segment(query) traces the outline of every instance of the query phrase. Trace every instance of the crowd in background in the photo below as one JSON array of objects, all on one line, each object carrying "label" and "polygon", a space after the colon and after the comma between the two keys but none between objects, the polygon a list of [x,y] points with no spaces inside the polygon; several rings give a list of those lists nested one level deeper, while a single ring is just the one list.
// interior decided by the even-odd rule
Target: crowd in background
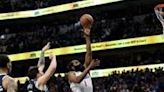
[{"label": "crowd in background", "polygon": [[[152,67],[149,67],[142,70],[138,69],[135,70],[133,69],[129,71],[125,71],[121,72],[117,71],[113,71],[113,73],[107,77],[93,78],[94,92],[163,92],[164,88],[163,90],[164,80],[163,82],[164,75],[164,71],[163,67],[158,67],[154,69],[147,69]],[[119,51],[123,53],[116,52],[118,53],[116,54],[110,55],[106,57],[102,57],[105,59],[102,59],[100,58],[101,61],[99,69],[110,68],[123,67],[132,66],[145,65],[161,63],[163,64],[163,56],[164,54],[162,50],[160,51],[161,50],[150,51],[153,50],[152,48],[156,48],[157,47],[153,47],[148,49],[141,50],[143,49],[139,48],[134,50],[140,51],[142,52],[131,52],[131,49],[129,49],[129,52],[128,52],[121,50]],[[49,92],[71,92],[67,78],[68,77],[61,77],[60,75],[56,77],[52,77],[50,81],[48,82],[49,88],[51,91]],[[23,65],[19,65],[16,62],[17,66],[15,66],[14,71],[15,74],[20,74],[16,76],[22,76],[20,75],[23,71],[25,74],[25,71],[27,69],[25,69],[26,65],[29,65],[30,61],[33,62],[38,62],[29,60],[27,64],[26,61],[22,61],[25,63]],[[60,57],[59,59],[58,57],[58,64],[61,66],[58,66],[57,71],[57,72],[61,72],[65,69],[64,65],[65,63],[70,61],[60,61]],[[28,81],[27,80],[25,84],[20,84],[18,81],[19,87],[19,92],[27,92],[26,88],[28,83]],[[158,45],[159,50],[161,47],[163,47]],[[68,58],[63,56],[62,58]],[[145,50],[149,52],[147,52],[143,51]],[[24,70],[21,68],[24,67]],[[21,71],[19,70],[22,70],[22,72]]]},{"label": "crowd in background", "polygon": [[[111,68],[120,67],[135,66],[140,65],[155,64],[163,63],[164,60],[163,57],[164,54],[163,51],[157,50],[151,53],[151,52],[148,52],[142,51],[138,53],[139,52],[134,53],[136,52],[131,52],[130,49],[125,49],[130,51],[128,53],[124,51],[120,50],[121,51],[117,53],[119,54],[107,55],[105,58],[104,56],[100,57],[100,60],[104,61],[102,62],[101,63],[101,68],[109,68],[107,67]],[[135,47],[133,50],[139,50],[141,49],[137,49]],[[109,51],[108,53],[113,53]],[[155,48],[157,47],[153,47],[151,48]],[[151,49],[147,49],[149,50],[151,51]]]},{"label": "crowd in background", "polygon": [[[41,18],[37,20],[41,21],[36,23],[31,22],[27,23],[24,24],[20,22],[16,23],[13,22],[14,26],[8,24],[7,26],[1,25],[0,30],[0,52],[3,53],[9,54],[25,52],[40,50],[46,43],[50,41],[51,43],[52,48],[56,48],[68,46],[78,45],[85,44],[85,42],[83,36],[82,28],[78,26],[77,26],[79,19],[80,16],[76,16],[76,18],[72,19],[63,18],[65,17],[69,18],[66,13],[64,17],[59,20],[54,22],[55,18],[56,17],[52,17],[54,20],[53,19],[45,20]],[[150,11],[149,8],[146,8],[141,5],[137,6],[138,5],[134,6],[134,10],[132,9],[128,9],[131,7],[121,9],[119,10],[121,6],[121,3],[119,7],[117,5],[118,10],[110,10],[112,11],[105,10],[101,12],[97,12],[93,11],[91,12],[95,20],[94,24],[92,28],[92,33],[91,37],[92,43],[99,42],[115,40],[130,38],[139,37],[144,36],[157,35],[162,33],[162,28],[161,24],[154,13],[154,11]],[[4,10],[8,8],[3,6],[3,5],[12,4],[14,4],[10,6],[14,7],[18,7],[18,9],[24,9],[19,7],[32,7],[31,10],[33,6],[37,7],[39,6],[34,4],[39,4],[42,2],[46,2],[41,4],[42,5],[46,4],[50,6],[48,3],[56,5],[57,3],[58,4],[77,1],[79,0],[62,0],[58,1],[54,0],[34,0],[36,1],[30,0],[4,0],[0,1],[0,8],[6,8],[1,10]],[[70,18],[75,16],[72,15],[76,15],[77,14],[72,14]],[[51,2],[55,2],[56,4],[55,4]],[[17,4],[17,3],[21,3],[22,4]],[[2,4],[5,3],[7,4]],[[48,22],[43,22],[46,21]]]},{"label": "crowd in background", "polygon": [[[121,72],[115,71],[113,71],[113,74],[112,74],[107,77],[97,78],[93,78],[92,83],[93,81],[94,92],[163,92],[164,90],[164,79],[163,81],[164,76],[164,72],[162,67],[158,67],[160,68],[151,69],[145,68],[147,69],[141,70],[137,69],[137,70],[125,71]],[[57,77],[53,77],[49,83],[48,82],[49,86],[50,92],[72,92],[69,86],[69,84],[65,77],[61,77],[60,75]],[[18,81],[19,91],[17,92],[27,92],[26,89],[28,82],[27,80],[25,84],[20,84]]]},{"label": "crowd in background", "polygon": [[[113,68],[120,67],[134,66],[152,64],[157,64],[164,63],[164,57],[163,59],[164,54],[164,50],[162,49],[164,46],[164,45],[157,45],[153,46],[144,46],[139,48],[135,47],[131,48],[115,50],[101,51],[93,52],[93,58],[96,59],[100,59],[101,61],[100,66],[95,69]],[[17,62],[12,62],[13,69],[12,71],[13,77],[20,77],[27,76],[28,71],[27,71],[30,66],[34,66],[38,64],[37,63],[38,59],[32,59],[28,60],[24,60]],[[58,65],[60,65],[57,68],[56,73],[61,73],[68,72],[67,65],[71,60],[77,59],[82,63],[84,63],[84,59],[85,53],[81,53],[83,54],[74,54],[61,56],[57,56]],[[50,62],[46,62],[46,66],[45,70],[46,70]],[[46,60],[46,61],[50,61],[47,57]]]},{"label": "crowd in background", "polygon": [[[0,27],[0,53],[4,53],[11,54],[31,51],[40,50],[47,42],[51,41],[51,48],[56,48],[76,45],[85,44],[82,29],[76,25],[77,21],[64,23],[52,22],[41,24],[37,24],[33,25],[32,23],[22,26],[18,25],[18,26],[9,27],[3,28],[5,27]],[[91,39],[93,43],[107,41],[146,36],[162,34],[162,27],[156,17],[154,13],[148,13],[137,15],[129,16],[127,15],[115,18],[109,18],[110,13],[99,14],[102,16],[94,16],[96,20],[93,26],[92,31],[92,37]],[[99,78],[94,78],[93,81],[94,88],[94,92],[163,92],[164,88],[164,83],[163,79],[164,73],[163,68],[159,68],[155,69],[155,72],[151,69],[146,68],[145,70],[134,70],[123,72],[114,71],[113,74],[107,77]],[[134,53],[125,53],[121,55],[114,55],[103,57],[104,59],[101,64],[100,68],[107,68],[138,65],[150,64],[163,63],[163,53],[160,53],[160,50],[152,54],[148,53],[142,52],[138,54]],[[57,5],[70,2],[79,1],[79,0],[46,0],[0,0],[0,12],[18,11],[36,9],[51,6]],[[71,92],[67,79],[60,76],[56,77],[52,77],[48,83],[50,92]],[[25,61],[14,63],[13,75],[15,77],[26,76],[23,75],[30,65],[30,61],[33,62],[31,59],[28,63],[24,62]],[[28,80],[25,84],[21,84],[18,80],[19,92],[27,92],[26,87],[27,89]],[[62,60],[57,63],[60,65],[65,65],[62,63],[67,61]],[[58,66],[58,70],[62,70],[64,66]]]},{"label": "crowd in background", "polygon": [[[16,53],[40,50],[42,46],[44,46],[49,40],[51,43],[52,48],[55,48],[69,46],[84,44],[85,42],[83,36],[82,30],[81,28],[76,26],[75,24],[76,22],[72,23],[62,24],[56,24],[56,22],[51,22],[53,23],[43,24],[44,25],[39,24],[22,26],[18,26],[10,28],[7,28],[1,29],[3,33],[0,34],[2,34],[0,38],[1,43],[0,44],[0,52],[12,54],[10,53]],[[92,43],[106,41],[117,40],[121,39],[137,37],[154,35],[161,34],[162,32],[162,27],[160,23],[158,21],[155,15],[156,14],[151,13],[149,14],[140,15],[134,16],[130,16],[112,19],[107,18],[108,15],[101,17],[97,17],[96,21],[93,26],[92,31]],[[18,33],[9,33],[14,31],[15,29]],[[16,48],[18,49],[13,49]]]},{"label": "crowd in background", "polygon": [[131,71],[123,72],[122,74],[118,72],[114,72],[113,74],[106,78],[102,78],[94,79],[95,91],[96,92],[163,92],[164,88],[163,90],[163,68],[155,69],[155,72],[153,72],[153,69],[149,69],[147,68],[144,70],[138,70],[134,71],[133,68]]},{"label": "crowd in background", "polygon": [[58,5],[68,3],[79,1],[83,1],[81,0],[1,0],[0,3],[0,11],[1,13],[8,12],[22,11],[27,10],[32,10],[42,8],[46,8],[46,7]]}]

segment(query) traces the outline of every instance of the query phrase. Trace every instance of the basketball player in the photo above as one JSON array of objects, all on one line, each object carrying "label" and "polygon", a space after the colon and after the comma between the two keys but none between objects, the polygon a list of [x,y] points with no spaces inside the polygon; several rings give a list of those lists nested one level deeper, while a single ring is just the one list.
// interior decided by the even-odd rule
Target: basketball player
[{"label": "basketball player", "polygon": [[4,55],[0,55],[0,92],[16,92],[17,90],[17,84],[14,80],[13,78],[8,75],[7,75],[10,71],[11,73],[11,63],[8,57],[9,56]]},{"label": "basketball player", "polygon": [[83,65],[77,60],[73,60],[69,63],[67,67],[69,70],[68,75],[68,79],[70,84],[70,88],[71,88],[73,92],[93,92],[93,87],[91,78],[89,74],[90,69],[95,67],[99,65],[100,61],[96,59],[97,60],[92,60],[91,44],[90,37],[90,30],[89,28],[85,28],[84,31],[84,35],[86,42],[86,46],[87,52],[86,52],[84,65]]},{"label": "basketball player", "polygon": [[28,92],[49,92],[48,89],[48,87],[46,85],[47,82],[54,73],[56,69],[57,65],[56,61],[56,57],[55,55],[50,57],[51,61],[51,62],[48,68],[44,74],[43,70],[45,65],[44,54],[45,51],[50,48],[50,43],[46,43],[48,44],[44,47],[43,48],[41,52],[41,56],[38,62],[38,65],[36,66],[30,67],[28,72],[28,76],[30,79],[28,87],[27,86]]}]

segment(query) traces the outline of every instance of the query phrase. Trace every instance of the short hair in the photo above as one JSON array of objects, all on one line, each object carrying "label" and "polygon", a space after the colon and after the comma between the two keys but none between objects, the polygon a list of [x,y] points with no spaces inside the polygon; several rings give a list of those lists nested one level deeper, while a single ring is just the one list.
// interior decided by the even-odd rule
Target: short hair
[{"label": "short hair", "polygon": [[37,73],[39,73],[38,67],[36,66],[31,66],[28,71],[28,77],[31,79],[35,79],[37,75]]},{"label": "short hair", "polygon": [[67,68],[69,72],[70,71],[72,70],[71,67],[73,66],[73,62],[71,61],[67,64]]},{"label": "short hair", "polygon": [[[76,59],[72,60],[67,64],[67,67],[68,71],[72,71],[73,61],[76,61]],[[79,61],[78,59],[77,61]]]},{"label": "short hair", "polygon": [[10,61],[7,55],[0,55],[0,68],[6,68],[8,63],[10,62]]}]

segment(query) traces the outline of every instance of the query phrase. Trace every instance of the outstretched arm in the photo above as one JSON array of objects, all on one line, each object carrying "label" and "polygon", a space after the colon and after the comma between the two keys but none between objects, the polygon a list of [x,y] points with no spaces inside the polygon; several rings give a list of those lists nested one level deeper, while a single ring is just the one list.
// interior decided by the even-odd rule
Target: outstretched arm
[{"label": "outstretched arm", "polygon": [[46,50],[50,48],[50,42],[48,42],[42,49],[40,57],[37,65],[39,70],[39,71],[43,72],[43,70],[45,66],[45,59],[44,54]]},{"label": "outstretched arm", "polygon": [[56,71],[57,63],[55,54],[52,58],[51,62],[47,70],[44,74],[44,75],[39,78],[37,82],[39,82],[37,83],[43,85],[47,83],[47,82],[54,73]]},{"label": "outstretched arm", "polygon": [[84,66],[87,67],[90,63],[92,60],[92,55],[91,46],[90,33],[90,29],[89,28],[85,28],[84,31],[84,35],[86,42],[86,50],[85,59]]}]

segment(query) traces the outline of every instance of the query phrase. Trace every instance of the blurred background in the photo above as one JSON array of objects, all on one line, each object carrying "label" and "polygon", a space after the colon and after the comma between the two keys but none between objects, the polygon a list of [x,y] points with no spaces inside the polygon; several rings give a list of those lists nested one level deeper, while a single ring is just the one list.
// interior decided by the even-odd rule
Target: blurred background
[{"label": "blurred background", "polygon": [[[92,28],[92,33],[91,40],[93,44],[99,43],[99,45],[106,43],[107,44],[111,42],[120,43],[120,47],[116,45],[113,49],[111,43],[107,48],[97,47],[101,50],[93,50],[93,58],[99,58],[101,62],[100,66],[94,69],[93,72],[97,70],[101,70],[107,73],[107,75],[95,75],[93,79],[94,88],[94,92],[164,92],[164,73],[163,66],[159,66],[164,64],[164,41],[161,37],[162,33],[162,26],[160,22],[157,18],[154,12],[154,7],[158,4],[164,3],[163,0],[92,0],[0,0],[0,53],[7,54],[10,56],[14,56],[15,60],[12,60],[13,68],[11,75],[15,78],[22,78],[27,76],[27,72],[29,67],[37,64],[38,59],[38,55],[33,51],[40,51],[47,42],[51,42],[51,49],[62,49],[68,46],[70,47],[74,46],[85,45],[85,40],[83,36],[82,28],[78,24],[80,16],[86,13],[90,14],[94,17],[95,21]],[[51,78],[50,82],[48,82],[51,92],[71,92],[67,79],[61,75],[62,74],[67,72],[66,66],[68,62],[74,59],[79,59],[83,64],[85,53],[85,51],[76,53],[66,54],[57,55],[58,66],[56,73],[60,75],[58,75]],[[20,79],[16,82],[18,82],[19,88],[19,92],[27,92],[26,87],[28,83],[28,79]],[[146,43],[146,40],[143,41],[143,44],[139,44],[139,38],[151,39],[152,42]],[[26,57],[23,59],[18,59],[20,54],[25,53],[26,51],[27,55],[31,55],[31,57]],[[124,41],[131,41],[131,45],[127,46],[122,45]],[[105,69],[117,69],[110,72],[106,72]],[[124,70],[128,67],[132,67],[128,71]],[[47,67],[50,62],[45,62]],[[155,65],[155,67],[149,67],[149,65]],[[141,65],[146,66],[141,68],[140,67]],[[118,70],[119,67],[124,67]],[[155,39],[156,36],[159,39]],[[135,43],[133,46],[133,41]],[[49,61],[48,58],[45,59]]]}]

